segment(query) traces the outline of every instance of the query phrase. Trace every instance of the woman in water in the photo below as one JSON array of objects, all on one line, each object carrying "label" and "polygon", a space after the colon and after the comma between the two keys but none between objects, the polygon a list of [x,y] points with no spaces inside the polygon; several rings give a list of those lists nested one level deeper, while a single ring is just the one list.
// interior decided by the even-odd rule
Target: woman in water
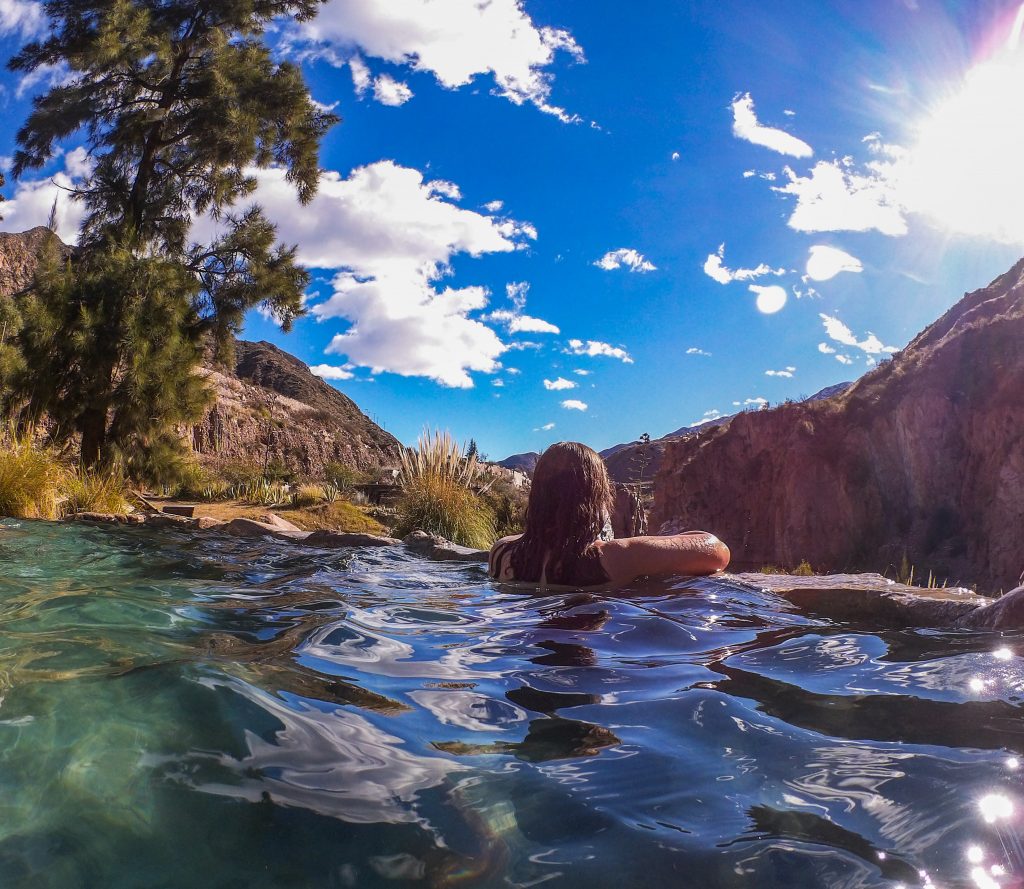
[{"label": "woman in water", "polygon": [[614,495],[602,458],[590,448],[577,442],[561,442],[548,447],[536,465],[525,520],[525,533],[500,539],[490,551],[489,574],[500,581],[579,587],[626,584],[643,575],[707,575],[726,568],[730,560],[729,548],[712,534],[696,531],[670,536],[646,536],[610,540],[609,517]]}]

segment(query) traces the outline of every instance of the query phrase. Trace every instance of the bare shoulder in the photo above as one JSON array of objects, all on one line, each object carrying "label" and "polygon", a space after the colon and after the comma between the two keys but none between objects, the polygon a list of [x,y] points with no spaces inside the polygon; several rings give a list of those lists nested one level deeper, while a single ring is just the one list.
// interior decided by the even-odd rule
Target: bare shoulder
[{"label": "bare shoulder", "polygon": [[692,531],[681,534],[666,536],[647,536],[618,539],[597,544],[602,565],[612,581],[625,583],[644,575],[707,575],[723,569],[729,564],[730,554],[728,547],[713,534],[703,531]]},{"label": "bare shoulder", "polygon": [[490,551],[488,562],[488,571],[491,577],[502,579],[511,579],[511,565],[504,548],[509,544],[521,538],[521,534],[505,536],[494,543]]}]

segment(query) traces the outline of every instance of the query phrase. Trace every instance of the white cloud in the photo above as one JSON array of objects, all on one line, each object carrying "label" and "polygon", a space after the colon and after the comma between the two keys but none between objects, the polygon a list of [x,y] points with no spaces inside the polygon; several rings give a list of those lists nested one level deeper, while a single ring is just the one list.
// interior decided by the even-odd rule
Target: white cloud
[{"label": "white cloud", "polygon": [[733,133],[736,137],[779,153],[799,158],[811,157],[814,150],[805,142],[782,130],[762,125],[757,119],[752,98],[749,93],[736,95],[732,103],[733,119]]},{"label": "white cloud", "polygon": [[[821,313],[819,316],[822,320],[826,333],[830,339],[845,346],[859,349],[869,355],[890,354],[900,351],[896,348],[884,345],[875,334],[869,332],[864,340],[858,340],[849,327],[836,317]],[[826,351],[819,346],[820,351]]]},{"label": "white cloud", "polygon": [[724,265],[724,256],[725,244],[721,243],[716,252],[708,255],[703,267],[703,271],[714,280],[721,284],[726,285],[735,280],[743,281],[754,280],[765,275],[780,276],[786,273],[784,268],[773,269],[763,262],[753,269],[741,268],[732,271]]},{"label": "white cloud", "polygon": [[314,20],[301,24],[291,38],[303,44],[302,52],[319,54],[333,62],[356,46],[368,57],[410,66],[413,70],[432,74],[442,86],[453,89],[467,85],[480,75],[493,74],[498,94],[517,104],[529,103],[568,122],[579,118],[550,103],[552,76],[549,70],[560,50],[581,63],[584,53],[567,30],[537,26],[525,11],[522,0],[397,0],[328,0]]},{"label": "white cloud", "polygon": [[47,20],[42,3],[31,0],[0,0],[0,36],[17,35],[23,38],[39,37],[45,34],[47,30]]},{"label": "white cloud", "polygon": [[362,59],[358,56],[353,56],[348,62],[353,82],[353,86],[357,96],[362,97],[366,92],[372,88],[373,78],[368,67]]},{"label": "white cloud", "polygon": [[673,161],[677,161],[681,158],[680,152],[676,151],[671,154],[671,160]]},{"label": "white cloud", "polygon": [[493,214],[501,211],[504,206],[504,202],[500,200],[493,200],[483,205],[485,210]]},{"label": "white cloud", "polygon": [[492,386],[500,388],[505,386],[504,380],[500,378],[492,379]]},{"label": "white cloud", "polygon": [[526,303],[526,298],[529,288],[529,282],[515,282],[506,284],[506,294],[513,305],[513,309],[503,309],[492,311],[483,319],[506,324],[510,333],[528,332],[535,333],[548,333],[557,334],[561,332],[557,326],[539,318],[523,314]]},{"label": "white cloud", "polygon": [[561,377],[559,377],[554,380],[543,379],[543,384],[545,389],[550,391],[565,390],[573,389],[577,388],[577,383],[574,382]]},{"label": "white cloud", "polygon": [[395,107],[403,105],[413,97],[412,91],[406,83],[396,80],[386,73],[375,78],[373,86],[374,96],[377,101],[386,106]]},{"label": "white cloud", "polygon": [[863,269],[863,265],[859,259],[840,249],[825,245],[814,245],[810,249],[805,271],[808,278],[817,281],[828,281],[843,272],[861,273]]},{"label": "white cloud", "polygon": [[787,166],[784,171],[789,181],[786,185],[772,187],[776,192],[796,196],[797,202],[787,224],[795,230],[807,232],[876,230],[889,236],[902,236],[908,232],[902,205],[893,183],[879,165],[857,172],[848,157],[839,160],[818,162],[807,176],[800,176]]},{"label": "white cloud", "polygon": [[521,369],[514,367],[507,367],[505,372],[511,375],[517,375],[521,374]]},{"label": "white cloud", "polygon": [[836,354],[836,349],[830,346],[827,343],[823,342],[818,344],[818,351],[825,355],[832,354]]},{"label": "white cloud", "polygon": [[686,355],[693,355],[707,357],[711,357],[711,353],[697,347],[691,347],[686,350]]},{"label": "white cloud", "polygon": [[582,401],[573,399],[562,400],[561,405],[564,409],[584,412],[588,410],[588,405]]},{"label": "white cloud", "polygon": [[556,423],[552,422],[548,423],[534,429],[533,432],[542,431],[549,431],[555,428]]},{"label": "white cloud", "polygon": [[757,295],[756,306],[759,311],[765,314],[773,314],[781,310],[785,305],[788,299],[788,292],[782,287],[777,285],[767,286],[761,286],[752,283],[748,289]]},{"label": "white cloud", "polygon": [[18,232],[46,224],[55,201],[57,206],[57,234],[66,243],[77,244],[80,226],[87,210],[82,203],[71,198],[70,191],[82,182],[83,178],[91,172],[92,165],[84,148],[78,147],[64,155],[64,170],[42,179],[22,179],[17,182],[14,196],[0,204],[0,224],[3,230]]},{"label": "white cloud", "polygon": [[509,219],[498,219],[458,207],[447,198],[458,190],[449,182],[425,182],[421,172],[385,160],[353,170],[347,178],[330,171],[322,173],[318,193],[305,208],[299,204],[281,169],[251,171],[259,185],[253,197],[277,223],[280,240],[298,245],[298,258],[305,266],[336,270],[331,297],[311,309],[317,320],[345,318],[351,326],[332,340],[327,352],[346,356],[352,364],[403,375],[428,377],[448,386],[471,388],[470,371],[493,372],[507,347],[493,330],[470,314],[484,308],[489,295],[483,287],[438,288],[435,283],[450,273],[451,258],[462,252],[472,257],[517,250],[530,235],[532,228]]},{"label": "white cloud", "polygon": [[742,401],[733,401],[732,404],[737,407],[747,407],[756,405],[760,407],[768,404],[767,398],[759,397],[755,397],[751,398],[747,398]]},{"label": "white cloud", "polygon": [[326,380],[349,380],[354,378],[352,371],[352,365],[345,365],[340,367],[324,364],[310,366],[309,370],[314,375]]},{"label": "white cloud", "polygon": [[593,373],[589,370],[583,369],[574,369],[573,373],[580,376],[587,376]]},{"label": "white cloud", "polygon": [[845,365],[849,365],[853,363],[853,359],[845,355],[841,354],[837,354],[835,357],[837,361]]},{"label": "white cloud", "polygon": [[625,350],[619,347],[614,347],[604,342],[589,340],[585,343],[578,339],[569,339],[566,353],[576,355],[584,355],[592,357],[601,356],[612,357],[627,363],[633,363],[633,360]]},{"label": "white cloud", "polygon": [[607,271],[625,268],[631,272],[644,273],[656,270],[656,266],[633,248],[620,248],[608,252],[592,264]]},{"label": "white cloud", "polygon": [[781,370],[772,370],[770,369],[765,371],[765,375],[772,377],[793,378],[797,367],[792,366],[788,366]]}]

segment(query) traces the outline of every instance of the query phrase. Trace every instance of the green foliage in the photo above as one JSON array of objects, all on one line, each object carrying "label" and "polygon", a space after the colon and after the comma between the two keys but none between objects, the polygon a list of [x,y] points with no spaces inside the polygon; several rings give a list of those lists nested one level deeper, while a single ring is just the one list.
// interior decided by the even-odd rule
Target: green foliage
[{"label": "green foliage", "polygon": [[174,473],[175,456],[187,450],[168,424],[198,421],[210,397],[194,367],[202,354],[199,333],[182,323],[195,316],[192,302],[198,292],[195,279],[179,264],[157,257],[139,257],[120,247],[85,256],[74,268],[52,249],[46,251],[31,288],[19,298],[23,327],[18,335],[25,366],[13,377],[7,397],[12,408],[21,403],[22,422],[34,422],[46,414],[55,425],[55,440],[59,445],[80,431],[83,463],[92,466],[102,457],[109,466],[120,453],[133,474],[157,478]]},{"label": "green foliage", "polygon": [[502,478],[494,483],[481,495],[494,516],[494,535],[498,538],[523,532],[526,506],[528,497],[524,490],[516,488]]},{"label": "green foliage", "polygon": [[[338,119],[314,105],[297,66],[276,60],[261,38],[270,22],[314,17],[321,0],[247,0],[235,3],[200,3],[181,0],[49,0],[47,39],[27,44],[8,65],[25,76],[66,65],[70,75],[34,101],[32,112],[18,133],[13,175],[44,166],[68,137],[83,138],[95,167],[75,193],[87,208],[74,269],[54,259],[44,263],[15,325],[25,364],[8,361],[0,344],[0,374],[16,379],[12,402],[27,403],[25,422],[49,413],[63,437],[81,433],[83,462],[112,464],[118,454],[156,477],[152,452],[173,450],[172,426],[192,420],[206,402],[203,388],[193,371],[207,342],[226,355],[249,307],[265,305],[286,329],[299,314],[308,274],[295,263],[295,249],[275,244],[275,228],[258,207],[233,211],[257,186],[251,168],[276,168],[307,202],[319,183],[319,138]],[[207,214],[219,221],[218,234],[208,243],[189,243],[192,219]]]},{"label": "green foliage", "polygon": [[115,472],[99,472],[87,470],[82,470],[77,473],[69,475],[64,488],[65,499],[62,505],[62,511],[66,514],[81,512],[94,512],[125,515],[133,510],[126,496],[128,485],[123,476]]},{"label": "green foliage", "polygon": [[349,493],[357,485],[368,482],[368,474],[353,467],[336,462],[330,462],[325,468],[324,477],[327,482],[335,486],[342,493]]},{"label": "green foliage", "polygon": [[73,471],[64,463],[54,448],[35,445],[28,436],[11,436],[0,448],[0,515],[20,518],[53,520],[69,514],[85,511],[124,514],[132,510],[127,498],[128,486],[123,476],[115,472],[102,473],[85,470]]},{"label": "green foliage", "polygon": [[791,575],[796,576],[814,576],[815,573],[812,567],[807,560],[802,560],[798,566],[790,572]]},{"label": "green foliage", "polygon": [[462,545],[483,548],[489,547],[495,539],[495,515],[487,503],[470,489],[481,471],[475,457],[465,457],[461,448],[448,432],[423,430],[415,450],[403,452],[401,480],[403,492],[397,505],[398,517],[396,532],[400,537],[417,529],[440,535]]},{"label": "green foliage", "polygon": [[186,465],[173,489],[174,496],[183,499],[210,502],[228,498],[230,486],[228,482],[193,460]]},{"label": "green foliage", "polygon": [[490,547],[496,538],[494,514],[481,497],[451,478],[433,474],[425,474],[408,481],[397,505],[398,517],[395,533],[399,538],[417,529],[440,535],[458,544],[482,549]]},{"label": "green foliage", "polygon": [[261,477],[272,482],[291,482],[295,473],[286,461],[280,458],[274,458],[267,461],[261,473]]},{"label": "green foliage", "polygon": [[327,502],[327,496],[323,487],[316,485],[300,485],[292,492],[290,500],[292,507],[297,509],[313,507]]},{"label": "green foliage", "polygon": [[229,493],[232,498],[256,505],[270,507],[284,506],[290,503],[290,496],[284,485],[261,478],[257,480],[230,487]]}]

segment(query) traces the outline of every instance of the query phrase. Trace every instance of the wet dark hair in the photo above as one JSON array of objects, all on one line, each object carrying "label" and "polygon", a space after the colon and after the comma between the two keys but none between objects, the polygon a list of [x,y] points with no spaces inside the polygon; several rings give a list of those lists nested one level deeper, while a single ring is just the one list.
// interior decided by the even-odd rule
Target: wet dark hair
[{"label": "wet dark hair", "polygon": [[547,583],[580,586],[596,585],[607,582],[608,577],[601,565],[595,543],[600,537],[613,505],[612,487],[603,460],[594,450],[578,442],[562,442],[550,446],[540,457],[534,471],[525,520],[525,532],[519,539],[497,547],[491,555],[491,573],[497,572],[505,555],[509,554],[514,580],[524,582],[540,582],[543,573]]}]

